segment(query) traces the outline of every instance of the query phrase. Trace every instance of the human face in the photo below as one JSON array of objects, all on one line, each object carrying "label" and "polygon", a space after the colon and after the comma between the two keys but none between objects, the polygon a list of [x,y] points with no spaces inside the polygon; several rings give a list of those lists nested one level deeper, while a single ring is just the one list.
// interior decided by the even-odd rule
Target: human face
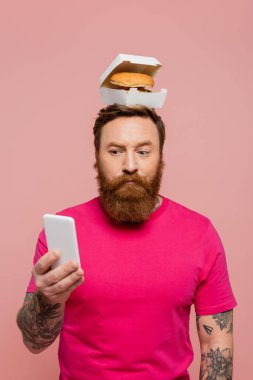
[{"label": "human face", "polygon": [[101,164],[101,168],[109,181],[125,173],[132,174],[136,173],[150,180],[154,177],[160,156],[159,145],[159,137],[156,125],[153,122],[150,118],[146,118],[135,116],[131,117],[121,117],[106,123],[103,127],[101,132],[100,147],[98,157]]},{"label": "human face", "polygon": [[159,137],[156,126],[150,118],[146,118],[135,116],[131,117],[120,117],[105,124],[102,128],[100,142],[100,148],[96,155],[96,162],[95,167],[98,172],[97,178],[101,197],[102,205],[109,216],[117,222],[129,222],[134,223],[146,220],[154,209],[157,201],[157,194],[160,186],[163,164],[160,152]]}]

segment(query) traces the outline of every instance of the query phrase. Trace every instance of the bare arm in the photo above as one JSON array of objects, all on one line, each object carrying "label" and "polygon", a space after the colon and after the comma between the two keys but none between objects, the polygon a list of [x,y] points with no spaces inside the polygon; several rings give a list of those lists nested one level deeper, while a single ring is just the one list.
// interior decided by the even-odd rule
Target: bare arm
[{"label": "bare arm", "polygon": [[64,314],[65,303],[73,290],[83,283],[84,280],[83,271],[75,262],[71,261],[65,263],[54,269],[51,269],[51,265],[59,258],[59,253],[52,252],[48,252],[41,257],[33,268],[32,272],[36,285],[37,291],[33,293],[27,293],[22,307],[17,314],[17,324],[22,333],[24,344],[32,353],[39,353],[52,344],[61,331]]},{"label": "bare arm", "polygon": [[221,379],[226,380],[232,380],[233,364],[233,309],[224,312],[206,316],[196,315],[196,321],[201,351],[201,359],[199,379],[202,380],[217,380]]}]

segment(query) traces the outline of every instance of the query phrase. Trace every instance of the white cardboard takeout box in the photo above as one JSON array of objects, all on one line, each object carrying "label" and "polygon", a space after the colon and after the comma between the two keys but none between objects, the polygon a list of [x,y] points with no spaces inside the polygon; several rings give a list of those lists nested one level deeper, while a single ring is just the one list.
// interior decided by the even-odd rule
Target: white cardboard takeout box
[{"label": "white cardboard takeout box", "polygon": [[109,105],[116,103],[129,106],[137,104],[141,105],[145,105],[151,108],[162,108],[167,95],[167,89],[161,89],[160,92],[142,92],[137,90],[137,88],[130,88],[129,90],[119,89],[117,86],[110,83],[110,77],[114,74],[120,72],[128,72],[143,73],[154,77],[157,72],[162,66],[160,62],[156,58],[152,57],[123,54],[118,54],[118,55],[107,68],[100,77],[100,92],[104,102]]}]

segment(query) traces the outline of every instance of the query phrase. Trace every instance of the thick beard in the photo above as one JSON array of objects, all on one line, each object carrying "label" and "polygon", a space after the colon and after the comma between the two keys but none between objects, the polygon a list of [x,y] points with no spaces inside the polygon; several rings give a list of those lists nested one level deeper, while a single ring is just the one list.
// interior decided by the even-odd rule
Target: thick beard
[{"label": "thick beard", "polygon": [[[132,174],[124,174],[112,180],[108,180],[105,176],[101,167],[99,160],[97,159],[94,167],[98,173],[96,177],[98,185],[98,189],[102,207],[108,216],[116,223],[140,223],[146,221],[154,210],[157,202],[157,195],[159,191],[164,166],[165,165],[161,156],[155,174],[151,181],[150,181],[136,173]],[[134,183],[128,183],[126,182],[133,179]]]}]

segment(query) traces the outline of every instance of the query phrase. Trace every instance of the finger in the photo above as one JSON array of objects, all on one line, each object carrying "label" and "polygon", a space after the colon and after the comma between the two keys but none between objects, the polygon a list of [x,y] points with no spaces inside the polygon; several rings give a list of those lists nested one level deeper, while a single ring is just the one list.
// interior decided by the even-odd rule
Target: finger
[{"label": "finger", "polygon": [[68,289],[68,290],[66,291],[71,292],[76,288],[81,285],[84,281],[85,280],[84,277],[80,277],[82,278],[79,280],[69,288]]},{"label": "finger", "polygon": [[35,265],[33,269],[33,270],[35,273],[36,274],[42,274],[46,272],[50,269],[50,266],[58,260],[60,256],[60,252],[58,251],[49,251],[40,258]]},{"label": "finger", "polygon": [[63,279],[68,276],[73,272],[77,271],[78,267],[77,263],[73,260],[71,260],[67,262],[54,269],[51,270],[43,275],[43,285],[46,287],[52,286],[54,284],[58,283]]},{"label": "finger", "polygon": [[[66,299],[66,297],[68,298],[70,294],[73,290],[79,286],[85,281],[84,277],[82,277],[77,281],[70,287],[65,291],[52,295],[48,296],[50,300],[51,300],[55,303],[60,303],[63,301],[58,301],[62,298]],[[64,303],[66,301],[65,299]]]},{"label": "finger", "polygon": [[48,288],[47,289],[55,294],[58,294],[63,292],[70,291],[73,286],[75,287],[75,284],[80,281],[83,282],[84,280],[84,274],[82,269],[78,269],[78,270],[66,277],[61,281],[59,283],[55,284]]},{"label": "finger", "polygon": [[44,291],[48,296],[52,296],[52,295],[67,291],[70,287],[82,278],[84,274],[83,270],[80,267],[79,269],[70,274],[64,278],[60,281],[52,285],[45,288]]}]

